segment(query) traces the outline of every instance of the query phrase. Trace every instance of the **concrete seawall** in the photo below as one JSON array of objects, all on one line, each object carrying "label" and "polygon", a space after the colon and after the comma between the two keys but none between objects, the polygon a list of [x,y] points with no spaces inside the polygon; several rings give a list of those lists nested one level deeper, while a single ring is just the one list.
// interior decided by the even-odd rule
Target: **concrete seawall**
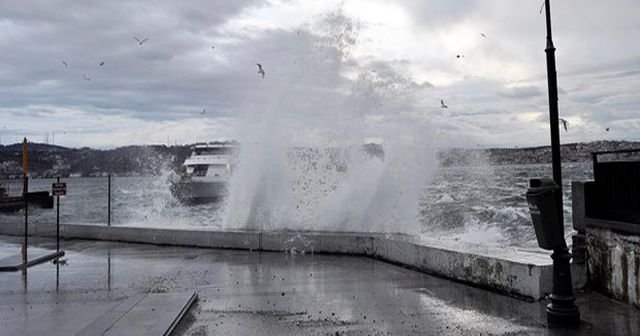
[{"label": "concrete seawall", "polygon": [[[325,253],[359,255],[370,257],[409,267],[420,271],[463,282],[526,299],[536,300],[544,297],[551,292],[552,274],[551,260],[548,255],[534,251],[527,251],[514,248],[494,248],[480,245],[458,244],[454,247],[436,240],[423,240],[401,234],[356,233],[351,232],[233,231],[216,231],[197,229],[176,229],[89,225],[79,224],[61,224],[60,229],[61,239],[88,239],[164,245],[189,246],[208,248],[239,249],[262,251],[285,251],[291,253]],[[33,224],[28,227],[31,236],[55,237],[56,231],[54,225]],[[23,235],[24,224],[0,224],[0,235]],[[581,287],[583,277],[574,276],[574,286]]]},{"label": "concrete seawall", "polygon": [[[640,308],[640,237],[633,235],[627,235],[610,230],[590,226],[587,232],[587,247],[590,258],[588,260],[590,282],[593,288],[613,298]],[[589,225],[599,220],[588,218]]]}]

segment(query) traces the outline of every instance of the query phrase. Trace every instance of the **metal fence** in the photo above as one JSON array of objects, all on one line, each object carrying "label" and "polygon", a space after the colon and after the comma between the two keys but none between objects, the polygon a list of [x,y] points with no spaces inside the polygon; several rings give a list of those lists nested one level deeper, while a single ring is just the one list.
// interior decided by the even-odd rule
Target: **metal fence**
[{"label": "metal fence", "polygon": [[[98,225],[111,225],[112,179],[111,175],[102,177],[84,178],[61,178],[60,182],[67,183],[68,196],[62,196],[60,200],[61,208],[61,221],[65,223],[93,224]],[[49,204],[43,201],[45,197],[49,198],[52,193],[52,184],[58,180],[55,178],[28,178],[29,202],[29,223],[40,224],[52,224],[56,222],[56,210],[51,208],[55,205],[52,198]],[[4,189],[4,204],[7,205],[7,199],[23,198],[24,178],[0,178],[0,188]],[[21,203],[18,207],[0,209],[0,223],[22,223],[24,215],[24,207]]]},{"label": "metal fence", "polygon": [[640,224],[640,154],[640,149],[624,150],[592,153],[593,159],[594,181],[588,196],[590,205],[587,210],[590,217],[620,221],[629,223]]}]

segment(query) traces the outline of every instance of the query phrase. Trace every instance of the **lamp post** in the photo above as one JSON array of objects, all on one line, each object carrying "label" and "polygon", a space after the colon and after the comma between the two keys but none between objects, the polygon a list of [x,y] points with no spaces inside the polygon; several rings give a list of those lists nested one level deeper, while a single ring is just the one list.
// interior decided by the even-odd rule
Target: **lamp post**
[{"label": "lamp post", "polygon": [[[574,304],[575,298],[573,293],[570,263],[571,256],[564,240],[562,245],[553,249],[553,288],[550,296],[551,302],[546,306],[547,320],[549,327],[555,327],[578,326],[580,322],[579,308]],[[548,85],[550,126],[552,155],[553,179],[560,189],[559,195],[556,199],[556,207],[559,212],[559,224],[564,228],[562,197],[562,185],[559,128],[557,77],[555,59],[555,48],[552,41],[550,7],[550,0],[545,0],[546,27],[547,31],[546,42],[546,54]]]}]

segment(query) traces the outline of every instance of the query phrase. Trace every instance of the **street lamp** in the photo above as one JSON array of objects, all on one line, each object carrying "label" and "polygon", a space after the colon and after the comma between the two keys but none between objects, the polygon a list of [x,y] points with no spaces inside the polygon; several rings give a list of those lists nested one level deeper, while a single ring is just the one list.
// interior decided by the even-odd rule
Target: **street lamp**
[{"label": "street lamp", "polygon": [[[561,244],[553,248],[553,287],[550,297],[551,301],[546,307],[548,327],[578,326],[580,322],[580,315],[579,310],[575,303],[575,297],[573,293],[570,263],[571,255],[563,239]],[[562,204],[562,185],[559,128],[557,77],[555,59],[555,48],[552,41],[550,7],[550,0],[545,0],[546,27],[547,31],[546,42],[546,54],[548,85],[550,125],[552,156],[553,179],[559,188],[559,197],[556,197],[556,208],[559,212],[559,225],[564,228]]]}]

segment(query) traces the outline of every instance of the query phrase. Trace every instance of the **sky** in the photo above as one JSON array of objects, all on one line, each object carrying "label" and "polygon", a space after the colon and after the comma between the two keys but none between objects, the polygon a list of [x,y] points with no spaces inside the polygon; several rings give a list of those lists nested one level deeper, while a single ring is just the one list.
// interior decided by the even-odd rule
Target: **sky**
[{"label": "sky", "polygon": [[[136,1],[0,1],[0,144],[16,143],[26,136],[30,141],[54,143],[62,146],[108,148],[133,144],[181,144],[222,139],[250,140],[256,132],[285,132],[293,143],[384,138],[403,133],[407,127],[420,128],[440,145],[469,147],[549,145],[548,104],[545,55],[545,21],[540,9],[542,1],[472,0],[400,0],[396,1],[368,0],[323,1],[284,0]],[[640,25],[640,0],[561,0],[552,2],[553,39],[556,47],[560,116],[568,121],[568,130],[561,130],[562,143],[602,140],[640,140]],[[263,66],[265,77],[258,73],[257,62]]]}]

